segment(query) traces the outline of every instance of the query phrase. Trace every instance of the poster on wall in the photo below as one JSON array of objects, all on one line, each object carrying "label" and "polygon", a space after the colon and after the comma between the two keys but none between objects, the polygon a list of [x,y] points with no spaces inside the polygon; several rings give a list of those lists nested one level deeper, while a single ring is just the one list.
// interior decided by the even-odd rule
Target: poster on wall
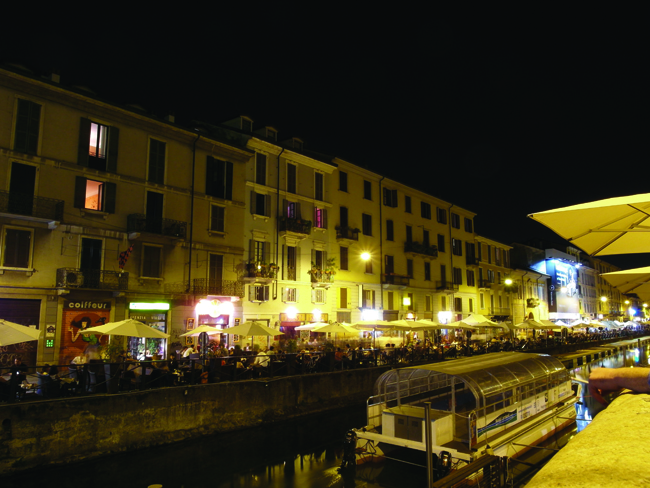
[{"label": "poster on wall", "polygon": [[[110,322],[110,303],[80,302],[68,302],[64,306],[62,322],[61,341],[59,357],[59,365],[70,364],[77,356],[86,360],[95,359],[100,359],[99,350],[101,345],[107,345],[109,337],[105,335],[81,334],[81,331]],[[84,309],[76,308],[78,303],[83,303],[88,308]]]}]

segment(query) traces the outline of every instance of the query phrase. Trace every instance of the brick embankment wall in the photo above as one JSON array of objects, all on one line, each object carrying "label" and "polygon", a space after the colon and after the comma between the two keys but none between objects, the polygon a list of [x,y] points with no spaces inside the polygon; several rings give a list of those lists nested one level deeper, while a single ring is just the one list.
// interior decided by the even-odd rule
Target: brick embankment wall
[{"label": "brick embankment wall", "polygon": [[156,389],[147,391],[109,395],[99,395],[29,403],[7,404],[0,406],[0,475],[40,467],[46,464],[63,464],[104,455],[170,443],[202,436],[252,427],[277,420],[283,420],[363,403],[372,393],[376,379],[389,368],[381,367],[340,372],[259,380]]},{"label": "brick embankment wall", "polygon": [[550,462],[527,484],[525,488],[559,488],[632,487],[650,486],[650,395],[628,393],[619,396],[604,410],[597,415],[587,428],[578,434],[552,458]]}]

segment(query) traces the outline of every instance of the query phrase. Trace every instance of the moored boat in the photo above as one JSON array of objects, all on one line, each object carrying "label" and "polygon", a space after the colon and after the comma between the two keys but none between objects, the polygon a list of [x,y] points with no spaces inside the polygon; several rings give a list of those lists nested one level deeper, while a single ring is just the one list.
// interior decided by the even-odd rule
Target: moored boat
[{"label": "moored boat", "polygon": [[426,450],[426,425],[427,409],[431,432],[431,450],[438,458],[450,456],[455,459],[470,462],[487,453],[515,458],[574,422],[576,397],[569,374],[561,362],[550,355],[512,352],[502,352],[455,360],[397,369],[386,372],[376,381],[374,394],[367,402],[367,426],[355,430],[358,440],[359,459],[366,459],[371,451],[389,452],[391,448],[402,447],[422,451]]}]

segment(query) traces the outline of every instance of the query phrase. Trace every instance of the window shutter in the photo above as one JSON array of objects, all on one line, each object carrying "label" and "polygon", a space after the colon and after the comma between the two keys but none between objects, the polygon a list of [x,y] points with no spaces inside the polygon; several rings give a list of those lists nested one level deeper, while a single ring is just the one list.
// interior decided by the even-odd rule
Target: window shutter
[{"label": "window shutter", "polygon": [[88,166],[89,150],[90,139],[91,121],[85,118],[80,118],[80,127],[78,149],[78,164],[82,166],[86,167]]},{"label": "window shutter", "polygon": [[269,297],[270,287],[268,286],[264,286],[264,301],[269,301]]},{"label": "window shutter", "polygon": [[295,205],[296,211],[296,216],[295,214],[296,219],[301,219],[301,209],[300,204],[298,201]]},{"label": "window shutter", "polygon": [[115,214],[116,198],[116,183],[108,182],[103,183],[104,193],[104,199],[103,212]]},{"label": "window shutter", "polygon": [[250,198],[250,204],[251,212],[252,214],[256,214],[256,193],[253,191],[251,191]]},{"label": "window shutter", "polygon": [[119,141],[119,128],[110,126],[108,129],[108,152],[106,162],[106,172],[117,173],[117,164]]},{"label": "window shutter", "polygon": [[77,208],[85,208],[85,203],[86,185],[87,179],[81,176],[76,176],[75,184],[74,207]]},{"label": "window shutter", "polygon": [[282,297],[282,301],[286,302],[288,297],[288,288],[284,287],[283,286],[281,295]]},{"label": "window shutter", "polygon": [[327,214],[327,209],[323,209],[322,211],[323,221],[323,228],[327,228],[328,227]]},{"label": "window shutter", "polygon": [[232,200],[233,176],[233,163],[229,162],[225,162],[225,185],[224,198],[228,200]]},{"label": "window shutter", "polygon": [[214,196],[218,196],[218,191],[216,185],[217,178],[216,173],[216,160],[211,156],[207,156],[206,167],[206,186],[205,191],[206,195]]},{"label": "window shutter", "polygon": [[255,286],[253,285],[249,285],[249,301],[254,301],[255,299]]},{"label": "window shutter", "polygon": [[264,215],[268,217],[271,215],[271,198],[269,194],[265,195],[265,204]]}]

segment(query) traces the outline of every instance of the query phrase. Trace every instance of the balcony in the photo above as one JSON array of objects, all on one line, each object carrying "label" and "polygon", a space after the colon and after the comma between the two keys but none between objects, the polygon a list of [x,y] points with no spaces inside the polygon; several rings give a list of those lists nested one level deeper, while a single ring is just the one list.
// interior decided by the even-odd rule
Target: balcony
[{"label": "balcony", "polygon": [[469,266],[479,266],[480,262],[480,261],[477,257],[473,256],[466,256],[466,265]]},{"label": "balcony", "polygon": [[64,205],[64,201],[53,199],[4,191],[0,191],[0,215],[27,220],[41,222],[47,222],[50,228],[55,228],[59,222],[63,220]]},{"label": "balcony", "polygon": [[309,236],[312,228],[312,222],[308,220],[285,217],[280,217],[278,222],[280,235],[290,238],[301,240]]},{"label": "balcony", "polygon": [[404,245],[404,252],[407,253],[417,254],[432,258],[438,258],[438,251],[437,246],[433,245],[427,245],[412,241],[407,241]]},{"label": "balcony", "polygon": [[57,287],[68,288],[115,290],[128,290],[129,273],[103,270],[86,269],[68,268],[57,269],[56,278]]},{"label": "balcony", "polygon": [[311,283],[313,288],[329,288],[334,280],[333,275],[334,277],[335,272],[328,270],[324,271],[317,269],[312,268],[308,273],[310,276]]},{"label": "balcony", "polygon": [[274,263],[256,262],[250,262],[245,264],[244,281],[248,283],[269,283],[277,277],[278,266]]},{"label": "balcony", "polygon": [[486,279],[481,279],[483,280],[479,280],[479,289],[489,289],[493,287],[494,285],[494,283]]},{"label": "balcony", "polygon": [[192,279],[192,286],[190,287],[187,281],[183,282],[169,283],[164,283],[164,292],[177,295],[181,294],[206,295],[225,296],[231,296],[244,297],[244,283],[241,281],[216,280],[200,279]]},{"label": "balcony", "polygon": [[187,223],[170,219],[160,219],[148,218],[143,214],[129,214],[127,220],[127,232],[143,232],[181,239],[185,239],[187,232]]},{"label": "balcony", "polygon": [[409,286],[410,281],[410,277],[405,275],[399,275],[392,273],[382,274],[382,284],[384,288],[391,289],[396,288],[403,289]]},{"label": "balcony", "polygon": [[446,281],[436,281],[436,289],[440,291],[456,292],[459,289],[459,285],[455,283],[448,281],[444,280]]},{"label": "balcony", "polygon": [[358,242],[358,239],[360,230],[355,228],[348,227],[348,226],[344,227],[336,226],[336,235],[337,241],[345,243],[345,244],[350,245],[355,242]]}]

